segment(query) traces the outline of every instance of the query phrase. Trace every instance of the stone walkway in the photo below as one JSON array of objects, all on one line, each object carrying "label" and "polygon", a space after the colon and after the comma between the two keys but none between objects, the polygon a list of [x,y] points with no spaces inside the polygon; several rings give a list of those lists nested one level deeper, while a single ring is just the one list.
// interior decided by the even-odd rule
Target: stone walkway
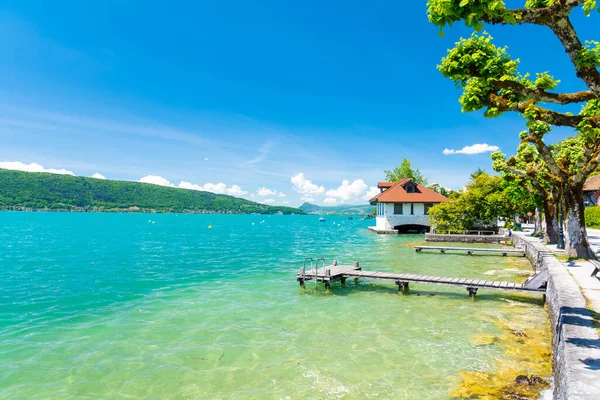
[{"label": "stone walkway", "polygon": [[[562,261],[581,289],[584,296],[591,306],[596,312],[600,313],[600,278],[590,276],[594,269],[593,265],[589,262],[581,260],[575,261]],[[594,229],[588,229],[588,237],[592,250],[600,257],[600,230]],[[564,250],[558,250],[555,245],[545,245],[548,249],[556,253],[557,255],[564,254]],[[525,233],[532,230],[533,226],[524,226]]]}]

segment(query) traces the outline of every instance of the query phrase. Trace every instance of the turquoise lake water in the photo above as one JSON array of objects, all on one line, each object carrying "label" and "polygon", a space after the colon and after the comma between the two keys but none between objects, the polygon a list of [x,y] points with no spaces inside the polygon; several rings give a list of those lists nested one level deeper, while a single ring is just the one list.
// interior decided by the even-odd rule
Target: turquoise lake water
[{"label": "turquoise lake water", "polygon": [[348,220],[344,217],[328,217],[324,224],[314,216],[106,214],[0,212],[0,399],[188,398],[193,399],[287,399],[448,398],[450,391],[461,382],[460,371],[492,371],[506,354],[500,345],[474,346],[472,336],[483,333],[501,334],[499,323],[507,323],[517,308],[530,324],[543,324],[546,317],[539,297],[480,291],[475,302],[469,300],[465,289],[413,284],[410,295],[399,296],[393,284],[364,280],[343,288],[334,283],[330,295],[308,283],[303,291],[294,278],[305,257],[324,257],[346,265],[359,260],[363,269],[521,281],[530,268],[524,258],[415,253],[409,245],[424,239],[417,235],[375,235],[365,229],[375,221]]}]

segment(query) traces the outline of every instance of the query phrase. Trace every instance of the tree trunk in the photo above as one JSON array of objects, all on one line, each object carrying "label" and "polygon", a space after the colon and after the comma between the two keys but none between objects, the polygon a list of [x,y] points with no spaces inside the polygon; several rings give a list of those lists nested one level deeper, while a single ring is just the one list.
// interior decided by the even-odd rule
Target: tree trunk
[{"label": "tree trunk", "polygon": [[558,241],[558,228],[559,228],[557,207],[559,203],[559,189],[556,187],[552,187],[550,191],[550,198],[544,200],[543,205],[545,217],[546,230],[545,232],[544,241],[551,244],[556,244]]},{"label": "tree trunk", "polygon": [[565,229],[565,254],[570,257],[585,258],[594,258],[594,254],[589,245],[585,223],[583,199],[583,184],[581,185],[566,185],[564,191]]},{"label": "tree trunk", "polygon": [[535,227],[534,232],[537,236],[541,236],[544,234],[543,233],[542,212],[540,208],[536,206],[534,216],[534,221]]}]

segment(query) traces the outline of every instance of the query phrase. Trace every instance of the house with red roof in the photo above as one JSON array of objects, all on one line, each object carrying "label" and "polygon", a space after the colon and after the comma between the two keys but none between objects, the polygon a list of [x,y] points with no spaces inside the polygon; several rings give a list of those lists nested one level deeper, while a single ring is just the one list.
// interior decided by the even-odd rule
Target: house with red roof
[{"label": "house with red roof", "polygon": [[596,175],[587,179],[583,187],[584,203],[587,206],[592,206],[597,205],[600,198],[600,175]]},{"label": "house with red roof", "polygon": [[370,205],[376,205],[376,225],[368,229],[378,233],[422,233],[429,232],[431,226],[429,221],[428,212],[430,208],[437,204],[448,201],[446,197],[422,185],[415,182],[408,178],[405,178],[397,182],[378,182],[378,186],[380,193],[370,199]]}]

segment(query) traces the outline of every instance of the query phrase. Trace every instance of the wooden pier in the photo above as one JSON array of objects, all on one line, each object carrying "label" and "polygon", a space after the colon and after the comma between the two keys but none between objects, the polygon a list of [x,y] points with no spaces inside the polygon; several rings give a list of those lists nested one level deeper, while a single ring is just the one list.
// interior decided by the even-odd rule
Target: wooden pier
[{"label": "wooden pier", "polygon": [[545,295],[548,277],[547,270],[535,273],[529,277],[525,283],[521,284],[510,282],[491,280],[454,277],[436,276],[385,272],[363,271],[357,262],[352,266],[340,266],[335,260],[332,265],[306,270],[304,266],[297,274],[297,280],[303,288],[306,281],[314,280],[324,283],[327,291],[333,282],[340,281],[343,286],[348,278],[358,279],[363,278],[392,281],[398,286],[399,293],[408,293],[410,282],[416,283],[444,285],[465,287],[470,297],[474,299],[478,289],[504,290]]},{"label": "wooden pier", "polygon": [[506,257],[508,254],[526,256],[525,250],[513,249],[480,248],[453,247],[451,246],[414,246],[415,252],[420,252],[423,250],[435,250],[440,251],[441,254],[444,254],[448,251],[466,251],[469,256],[476,252],[487,253],[492,253],[501,254]]}]

